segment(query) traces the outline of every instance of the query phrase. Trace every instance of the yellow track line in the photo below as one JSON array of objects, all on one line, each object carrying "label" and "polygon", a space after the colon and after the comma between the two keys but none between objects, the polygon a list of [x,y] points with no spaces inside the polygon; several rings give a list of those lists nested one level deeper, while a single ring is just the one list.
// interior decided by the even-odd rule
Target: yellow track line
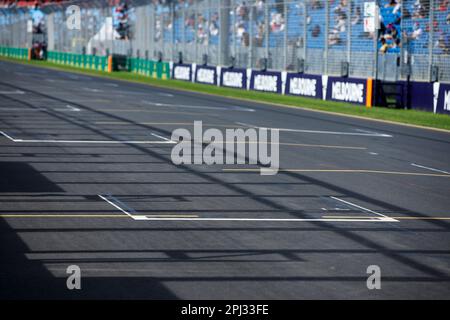
[{"label": "yellow track line", "polygon": [[[281,169],[277,172],[292,172],[315,173],[358,173],[381,174],[401,175],[418,176],[443,177],[450,177],[450,174],[431,174],[427,173],[405,172],[392,171],[370,170],[364,170],[342,169]],[[260,168],[250,168],[246,169],[222,169],[222,171],[229,172],[260,172]]]},{"label": "yellow track line", "polygon": [[[383,219],[382,217],[374,216],[322,216],[322,218],[339,219],[358,219],[362,218],[373,219]],[[389,218],[391,218],[390,216]]]},{"label": "yellow track line", "polygon": [[[416,217],[404,216],[398,217],[386,216],[389,218],[400,220],[450,220],[450,217]],[[342,218],[343,219],[351,219],[368,218],[379,219],[378,217],[358,216],[322,216],[322,218],[338,219]]]},{"label": "yellow track line", "polygon": [[125,215],[115,214],[117,215],[84,215],[86,214],[80,215],[75,215],[71,214],[67,215],[59,214],[0,214],[0,217],[5,218],[129,218],[129,216]]},{"label": "yellow track line", "polygon": [[390,217],[392,218],[400,220],[450,220],[450,217]]},{"label": "yellow track line", "polygon": [[200,216],[196,215],[160,215],[153,215],[140,214],[136,215],[132,215],[135,217],[147,217],[164,218],[197,218]]},{"label": "yellow track line", "polygon": [[[87,214],[80,215],[76,215],[70,214],[66,215],[62,214],[0,214],[0,218],[130,218],[130,216],[117,214],[118,215],[85,215]],[[197,215],[135,215],[136,217],[143,216],[147,217],[164,218],[197,218]]]}]

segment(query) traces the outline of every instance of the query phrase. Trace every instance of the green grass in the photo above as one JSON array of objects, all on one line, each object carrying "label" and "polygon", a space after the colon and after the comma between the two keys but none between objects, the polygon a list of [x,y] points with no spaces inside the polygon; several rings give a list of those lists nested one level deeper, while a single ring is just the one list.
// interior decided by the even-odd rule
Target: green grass
[{"label": "green grass", "polygon": [[435,114],[423,111],[381,108],[377,107],[371,108],[344,103],[327,101],[316,99],[291,96],[285,96],[277,94],[243,90],[219,87],[175,80],[161,80],[126,72],[118,72],[110,73],[99,71],[82,69],[75,67],[59,65],[45,61],[29,61],[10,58],[0,57],[0,60],[10,61],[37,66],[108,78],[146,84],[153,86],[178,89],[187,91],[191,91],[216,95],[244,100],[249,100],[278,105],[322,111],[331,112],[343,115],[357,116],[369,119],[389,121],[396,123],[413,125],[439,129],[450,130],[450,116],[442,114]]}]

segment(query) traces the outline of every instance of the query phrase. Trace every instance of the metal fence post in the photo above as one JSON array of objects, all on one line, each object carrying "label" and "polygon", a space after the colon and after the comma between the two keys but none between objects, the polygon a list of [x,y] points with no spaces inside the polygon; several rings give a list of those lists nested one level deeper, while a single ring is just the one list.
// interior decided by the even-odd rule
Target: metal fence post
[{"label": "metal fence post", "polygon": [[323,51],[324,57],[323,72],[326,76],[328,73],[328,46],[329,26],[329,1],[325,1],[325,28],[324,47],[324,53]]},{"label": "metal fence post", "polygon": [[304,67],[304,71],[306,71],[307,61],[307,12],[308,14],[307,5],[307,0],[303,0],[303,6],[304,10],[303,15],[303,25],[304,29],[303,36],[303,51]]},{"label": "metal fence post", "polygon": [[175,36],[175,3],[171,3],[170,6],[170,16],[172,29],[171,36],[171,55],[170,59],[165,59],[171,61],[174,59],[175,55],[175,47],[176,49],[175,41],[176,43]]},{"label": "metal fence post", "polygon": [[209,30],[212,20],[212,15],[213,9],[211,4],[211,0],[208,0],[207,10],[208,14],[208,17],[206,25],[206,29],[205,31],[207,35],[207,50],[206,50],[208,57],[208,62],[210,61],[214,61],[211,58],[211,54],[212,50],[211,45],[211,35],[210,28]]},{"label": "metal fence post", "polygon": [[347,13],[348,11],[347,18],[347,61],[349,68],[349,72],[350,70],[351,56],[351,47],[352,23],[351,24],[352,18],[351,20],[352,14],[352,2],[350,1],[348,1],[347,6]]},{"label": "metal fence post", "polygon": [[432,75],[433,56],[433,52],[434,40],[433,42],[434,34],[434,0],[430,0],[430,5],[429,3],[430,8],[429,15],[429,26],[430,24],[429,33],[429,57],[428,64],[429,62],[428,69],[428,79],[430,82]]},{"label": "metal fence post", "polygon": [[192,60],[196,63],[198,63],[198,2],[194,2],[194,28],[195,36],[194,34],[195,50],[195,58]]},{"label": "metal fence post", "polygon": [[186,9],[184,6],[182,9],[182,19],[183,17],[182,26],[182,45],[183,61],[186,54],[186,30],[185,26],[186,20]]},{"label": "metal fence post", "polygon": [[284,33],[284,61],[283,66],[284,70],[287,70],[287,64],[288,46],[288,26],[288,13],[287,6],[288,8],[288,3],[284,2],[284,20],[285,18],[284,26],[285,24]]},{"label": "metal fence post", "polygon": [[253,55],[253,46],[254,32],[253,28],[254,12],[256,8],[254,3],[253,5],[250,6],[249,23],[250,24],[249,29],[249,50],[247,67],[250,68],[252,68]]},{"label": "metal fence post", "polygon": [[[235,61],[238,59],[237,54],[237,32],[236,23],[237,19],[236,18],[236,14],[233,15],[232,27],[233,41],[233,55],[235,59]],[[233,5],[234,6],[230,8],[231,10],[236,11],[236,7],[234,2]]]},{"label": "metal fence post", "polygon": [[267,3],[265,3],[265,27],[266,31],[265,46],[265,57],[267,60],[268,62],[269,58],[269,40],[270,34],[269,15],[269,4]]}]

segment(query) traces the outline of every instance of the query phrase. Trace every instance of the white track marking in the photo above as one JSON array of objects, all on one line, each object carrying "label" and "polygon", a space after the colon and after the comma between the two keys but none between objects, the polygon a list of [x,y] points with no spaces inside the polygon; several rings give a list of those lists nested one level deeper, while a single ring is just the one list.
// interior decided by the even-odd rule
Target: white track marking
[{"label": "white track marking", "polygon": [[76,143],[83,144],[172,144],[176,142],[168,141],[135,141],[131,140],[117,141],[110,141],[106,140],[102,141],[102,140],[97,141],[83,140],[35,140],[15,139],[14,142],[27,143],[73,143],[78,144]]},{"label": "white track marking", "polygon": [[411,163],[411,165],[417,167],[425,169],[432,171],[438,172],[446,174],[449,174],[450,176],[450,173],[446,171],[441,170],[433,168],[420,165],[413,163]]},{"label": "white track marking", "polygon": [[366,208],[355,204],[345,200],[332,196],[331,197],[331,198],[338,201],[346,204],[360,209],[367,212],[380,216],[386,221],[394,222],[398,222],[398,220],[394,219],[382,214]]},{"label": "white track marking", "polygon": [[387,222],[398,221],[390,218],[385,218],[371,217],[358,219],[354,218],[350,218],[348,219],[344,217],[342,219],[332,218],[308,218],[302,219],[294,218],[290,219],[288,218],[284,219],[280,218],[170,218],[139,216],[133,216],[133,219],[137,220],[148,221],[230,221],[236,221],[243,222],[247,221],[252,222]]},{"label": "white track marking", "polygon": [[53,109],[56,111],[67,111],[78,112],[82,111],[80,109],[67,104],[65,108]]},{"label": "white track marking", "polygon": [[247,127],[253,128],[257,128],[256,126],[249,124],[241,122],[235,122],[235,124],[241,125]]},{"label": "white track marking", "polygon": [[82,111],[78,108],[74,107],[70,105],[66,105],[66,108],[71,109],[69,110],[77,112]]},{"label": "white track marking", "polygon": [[158,93],[158,95],[166,97],[174,97],[174,95],[169,93]]},{"label": "white track marking", "polygon": [[285,128],[273,128],[259,127],[257,128],[264,129],[277,130],[287,132],[309,133],[316,134],[323,134],[340,135],[361,136],[386,137],[392,137],[391,135],[383,134],[363,133],[343,132],[332,131],[312,130],[293,129]]},{"label": "white track marking", "polygon": [[177,142],[172,141],[172,140],[157,134],[153,133],[150,134],[153,136],[159,138],[165,141],[168,141],[176,143]]},{"label": "white track marking", "polygon": [[117,84],[111,83],[107,83],[103,85],[113,87],[119,87],[119,85]]},{"label": "white track marking", "polygon": [[359,129],[353,129],[356,131],[369,134],[376,135],[383,135],[391,137],[391,135],[389,135],[377,132],[367,130]]},{"label": "white track marking", "polygon": [[250,108],[248,108],[237,106],[233,106],[230,108],[234,108],[232,109],[238,111],[251,112],[255,112],[255,110]]},{"label": "white track marking", "polygon": [[4,132],[2,131],[0,131],[0,135],[1,134],[10,140],[14,142],[16,142],[15,139],[10,136]]},{"label": "white track marking", "polygon": [[182,216],[174,217],[177,215],[167,215],[167,218],[162,218],[162,216],[160,215],[152,215],[146,216],[138,215],[134,215],[129,212],[121,207],[117,204],[111,201],[105,197],[101,195],[98,195],[99,197],[117,209],[124,213],[128,216],[134,220],[138,220],[157,219],[182,219],[186,218],[186,215]]},{"label": "white track marking", "polygon": [[286,128],[273,128],[261,127],[253,125],[246,123],[238,122],[234,122],[237,124],[242,125],[253,128],[266,129],[271,130],[275,130],[287,132],[309,133],[316,134],[322,134],[341,135],[362,136],[384,137],[392,137],[391,135],[371,132],[370,133],[366,132],[357,133],[353,132],[341,132],[333,131],[311,130],[294,129]]},{"label": "white track marking", "polygon": [[283,218],[216,218],[185,217],[176,217],[168,215],[166,217],[162,217],[147,215],[134,215],[108,199],[101,195],[97,195],[102,199],[134,220],[139,221],[233,221],[246,222],[244,221],[253,222],[387,222],[398,221],[388,217],[380,218],[376,217],[346,218],[345,217],[339,218]]},{"label": "white track marking", "polygon": [[11,94],[17,94],[21,95],[25,94],[25,92],[20,90],[15,90],[11,91],[0,91],[0,94],[8,95]]},{"label": "white track marking", "polygon": [[114,207],[116,208],[127,215],[131,218],[134,219],[132,214],[122,208],[114,203],[103,196],[102,195],[98,195],[99,197],[110,204]]},{"label": "white track marking", "polygon": [[178,105],[163,103],[154,102],[146,101],[142,101],[143,103],[160,107],[166,107],[185,108],[200,109],[219,110],[226,110],[225,108],[219,107],[213,107],[201,106],[183,105]]},{"label": "white track marking", "polygon": [[252,112],[256,111],[253,109],[235,106],[230,106],[229,108],[225,107],[210,107],[206,106],[188,105],[179,105],[164,103],[153,102],[144,100],[143,99],[142,103],[159,107],[171,107],[178,108],[199,109],[216,110],[233,111],[237,111]]},{"label": "white track marking", "polygon": [[176,142],[170,140],[166,141],[150,141],[142,140],[144,141],[126,140],[122,141],[106,140],[49,140],[45,139],[41,140],[35,139],[19,139],[13,138],[1,130],[0,133],[2,135],[14,142],[21,143],[69,143],[92,144],[175,144]]},{"label": "white track marking", "polygon": [[83,87],[82,89],[86,91],[98,93],[99,92],[103,92],[102,90],[93,88],[89,88]]}]

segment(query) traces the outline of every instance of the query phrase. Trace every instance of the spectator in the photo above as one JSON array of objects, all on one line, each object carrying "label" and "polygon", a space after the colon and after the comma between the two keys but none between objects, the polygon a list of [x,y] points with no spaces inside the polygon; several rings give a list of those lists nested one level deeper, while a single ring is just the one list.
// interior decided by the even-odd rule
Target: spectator
[{"label": "spectator", "polygon": [[427,15],[427,8],[423,5],[422,4],[421,0],[416,0],[413,6],[413,13],[412,18],[415,19],[422,19],[426,17]]},{"label": "spectator", "polygon": [[401,0],[397,0],[397,2],[395,6],[394,5],[393,14],[395,15],[399,14],[399,15],[401,14],[401,10],[402,4]]},{"label": "spectator", "polygon": [[385,8],[394,8],[398,5],[397,4],[396,0],[389,0],[389,3],[385,5]]},{"label": "spectator", "polygon": [[387,53],[389,48],[390,48],[390,45],[388,45],[385,38],[383,36],[380,41],[381,41],[380,53],[385,54]]},{"label": "spectator", "polygon": [[450,5],[450,1],[448,0],[441,0],[439,5],[439,9],[438,10],[442,12],[444,12],[448,10]]},{"label": "spectator", "polygon": [[351,23],[352,25],[356,25],[360,23],[361,21],[361,17],[362,15],[360,6],[357,6],[355,12],[355,13],[352,19]]},{"label": "spectator", "polygon": [[318,0],[312,0],[311,7],[314,11],[316,9],[320,9],[324,8],[324,3],[323,5],[322,1]]},{"label": "spectator", "polygon": [[441,34],[438,39],[437,43],[437,47],[441,49],[444,54],[450,54],[450,36],[448,35]]},{"label": "spectator", "polygon": [[255,38],[256,42],[256,46],[258,47],[262,47],[263,45],[264,38],[265,34],[265,24],[263,23],[259,23],[257,27],[257,34]]},{"label": "spectator", "polygon": [[313,28],[311,33],[312,37],[319,37],[319,36],[321,32],[321,30],[320,25],[316,24]]},{"label": "spectator", "polygon": [[218,25],[219,15],[218,13],[214,13],[209,24],[209,32],[211,36],[218,36],[219,34],[219,27]]},{"label": "spectator", "polygon": [[274,33],[283,31],[285,27],[285,24],[284,19],[281,13],[272,13],[271,16],[271,23],[270,21],[271,32],[275,32]]}]

